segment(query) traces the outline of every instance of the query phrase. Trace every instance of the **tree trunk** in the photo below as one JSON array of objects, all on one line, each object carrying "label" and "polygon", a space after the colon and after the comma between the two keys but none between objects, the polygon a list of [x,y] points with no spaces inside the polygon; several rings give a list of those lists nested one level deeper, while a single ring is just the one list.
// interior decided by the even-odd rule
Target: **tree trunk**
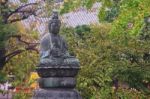
[{"label": "tree trunk", "polygon": [[4,47],[3,47],[1,48],[0,49],[0,69],[2,69],[6,63],[5,60],[6,62],[5,53],[6,55],[6,51]]}]

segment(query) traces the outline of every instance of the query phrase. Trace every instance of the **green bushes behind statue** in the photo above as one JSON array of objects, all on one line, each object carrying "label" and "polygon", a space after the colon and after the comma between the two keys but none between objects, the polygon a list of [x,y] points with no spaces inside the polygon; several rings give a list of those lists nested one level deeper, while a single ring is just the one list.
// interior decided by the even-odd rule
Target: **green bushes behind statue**
[{"label": "green bushes behind statue", "polygon": [[77,35],[77,34],[73,28],[69,28],[63,27],[61,31],[61,34],[68,40],[69,50],[73,55],[75,52],[77,57],[80,61],[81,65],[81,69],[78,75],[77,80],[78,84],[77,86],[81,93],[84,98],[85,99],[118,99],[120,96],[120,99],[124,99],[125,98],[130,99],[134,99],[138,97],[140,99],[146,99],[150,96],[148,96],[149,92],[148,85],[150,81],[149,70],[148,72],[150,60],[145,60],[143,56],[146,52],[147,54],[149,50],[149,43],[147,42],[140,41],[138,38],[130,36],[124,35],[117,36],[112,38],[109,34],[109,33],[111,29],[111,24],[103,24],[101,25],[91,25],[90,28],[90,32],[83,35],[84,39],[80,38],[80,35]]}]

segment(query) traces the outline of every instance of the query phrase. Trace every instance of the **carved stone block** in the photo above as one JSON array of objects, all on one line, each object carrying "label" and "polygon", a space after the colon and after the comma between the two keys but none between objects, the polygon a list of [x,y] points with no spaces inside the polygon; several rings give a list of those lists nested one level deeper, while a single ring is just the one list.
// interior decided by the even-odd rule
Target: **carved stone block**
[{"label": "carved stone block", "polygon": [[40,78],[39,80],[39,84],[40,88],[74,88],[76,84],[76,82],[75,78],[71,77],[52,77],[48,78]]}]

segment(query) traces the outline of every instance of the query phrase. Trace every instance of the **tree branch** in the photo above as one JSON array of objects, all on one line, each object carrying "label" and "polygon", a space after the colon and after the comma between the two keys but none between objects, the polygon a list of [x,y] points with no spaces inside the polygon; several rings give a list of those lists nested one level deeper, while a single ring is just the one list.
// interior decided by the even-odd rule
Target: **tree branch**
[{"label": "tree branch", "polygon": [[[34,10],[25,10],[24,8],[31,6],[37,5],[37,3],[29,3],[31,4],[26,4],[22,6],[21,6],[14,11],[10,12],[11,13],[7,15],[4,21],[6,23],[11,23],[19,21],[26,19],[30,16],[33,15],[37,15],[35,13],[37,10],[32,11]],[[15,19],[9,21],[9,18],[13,15],[18,13],[23,14],[21,18]]]},{"label": "tree branch", "polygon": [[36,51],[38,53],[39,53],[38,49],[34,48],[39,44],[33,44],[35,45],[31,45],[27,47],[26,48],[21,50],[17,50],[5,56],[6,60],[5,63],[6,63],[12,58],[17,55],[22,53],[23,52],[31,50]]},{"label": "tree branch", "polygon": [[15,13],[19,12],[20,10],[21,12],[21,9],[25,8],[25,7],[33,5],[37,5],[37,3],[29,3],[31,4],[26,4],[17,8],[15,11],[10,12],[10,14],[6,17],[9,17]]},{"label": "tree branch", "polygon": [[22,40],[20,35],[11,35],[13,36],[9,36],[10,39],[10,37],[15,38],[19,41],[27,45],[28,46],[23,49],[17,50],[13,52],[8,54],[5,56],[6,60],[7,63],[12,57],[13,57],[25,51],[32,50],[37,52],[38,54],[39,52],[37,48],[35,47],[40,44],[38,43],[33,43]]},{"label": "tree branch", "polygon": [[19,41],[27,45],[34,44],[40,44],[38,43],[33,43],[25,41],[21,39],[21,35],[12,35],[8,37],[11,38],[15,38]]}]

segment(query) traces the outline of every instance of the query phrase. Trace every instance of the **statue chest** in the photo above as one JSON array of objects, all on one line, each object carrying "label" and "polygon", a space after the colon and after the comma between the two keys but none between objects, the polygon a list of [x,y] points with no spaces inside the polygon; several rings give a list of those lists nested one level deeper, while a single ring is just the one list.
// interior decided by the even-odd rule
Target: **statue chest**
[{"label": "statue chest", "polygon": [[60,37],[58,36],[53,36],[52,39],[52,43],[54,48],[58,48],[61,49],[62,47],[62,41]]}]

